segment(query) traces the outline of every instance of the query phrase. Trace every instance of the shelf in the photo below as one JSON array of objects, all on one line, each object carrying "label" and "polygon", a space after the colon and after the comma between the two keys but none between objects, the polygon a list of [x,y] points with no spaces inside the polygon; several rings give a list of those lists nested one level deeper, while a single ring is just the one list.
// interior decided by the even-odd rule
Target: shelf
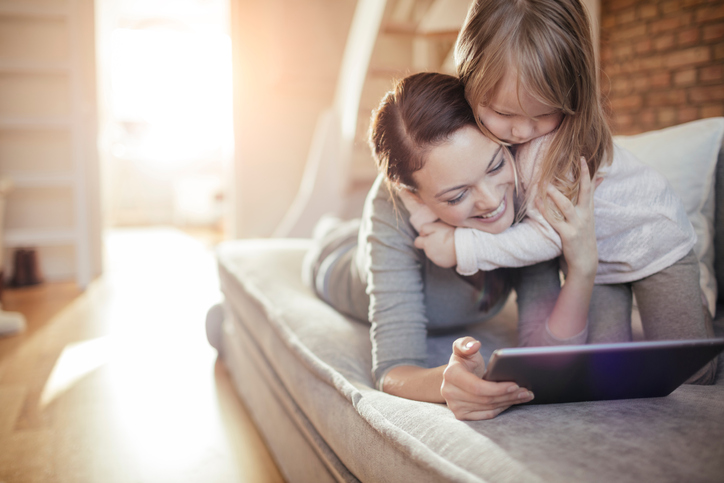
[{"label": "shelf", "polygon": [[5,248],[20,247],[31,247],[55,245],[68,245],[77,243],[77,235],[75,229],[7,229],[3,238]]},{"label": "shelf", "polygon": [[[14,206],[13,221],[4,232],[0,244],[8,248],[39,247],[52,247],[65,257],[70,247],[75,252],[74,260],[64,260],[60,268],[49,262],[47,277],[59,269],[66,270],[73,264],[78,287],[85,288],[101,267],[93,255],[100,250],[97,201],[95,117],[86,114],[94,112],[96,107],[95,97],[86,95],[96,84],[93,49],[86,48],[94,43],[94,1],[60,0],[0,0],[0,29],[8,26],[4,42],[28,42],[33,45],[10,45],[0,57],[0,77],[20,98],[14,99],[0,115],[0,134],[8,144],[7,154],[20,157],[1,172],[11,179],[18,193],[12,201],[24,206]],[[53,215],[56,201],[64,204],[58,208],[61,218]],[[49,210],[41,211],[47,202]]]}]

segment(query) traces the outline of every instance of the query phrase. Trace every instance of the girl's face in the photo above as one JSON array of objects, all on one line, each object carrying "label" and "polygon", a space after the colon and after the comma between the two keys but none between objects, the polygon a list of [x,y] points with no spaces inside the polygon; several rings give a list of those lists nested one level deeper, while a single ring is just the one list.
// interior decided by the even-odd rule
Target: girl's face
[{"label": "girl's face", "polygon": [[501,233],[514,222],[514,200],[515,178],[513,167],[504,156],[502,147],[488,138],[475,126],[466,126],[453,134],[448,141],[429,150],[426,156],[423,168],[412,174],[418,188],[416,194],[438,217],[442,221],[452,226],[473,228],[493,234]]},{"label": "girl's face", "polygon": [[478,105],[476,112],[481,122],[490,132],[503,141],[513,144],[522,144],[535,138],[549,133],[558,127],[562,121],[563,115],[559,109],[548,106],[535,99],[523,88],[520,92],[520,99],[518,99],[518,78],[516,69],[508,69],[496,88],[490,101],[486,106]]}]

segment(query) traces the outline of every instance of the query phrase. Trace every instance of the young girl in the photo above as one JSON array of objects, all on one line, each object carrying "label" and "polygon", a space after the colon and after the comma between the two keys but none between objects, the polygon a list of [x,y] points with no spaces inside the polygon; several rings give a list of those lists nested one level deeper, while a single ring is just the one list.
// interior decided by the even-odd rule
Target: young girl
[{"label": "young girl", "polygon": [[[513,287],[517,292],[520,345],[580,344],[586,340],[588,304],[597,265],[591,186],[586,176],[576,205],[552,189],[553,202],[567,216],[551,223],[561,230],[564,254],[569,266],[569,280],[561,290],[557,259],[515,270],[497,270],[466,277],[432,264],[414,244],[417,235],[399,195],[406,192],[444,221],[455,226],[473,227],[495,234],[508,230],[514,219],[515,174],[507,149],[486,137],[477,126],[472,110],[465,100],[463,86],[456,77],[426,72],[404,78],[382,101],[372,120],[371,144],[381,173],[367,197],[361,221],[333,225],[316,233],[317,244],[305,257],[305,280],[321,298],[341,312],[370,324],[374,381],[379,389],[400,397],[447,404],[458,419],[486,419],[494,416],[513,404],[529,401],[534,395],[512,383],[494,383],[480,379],[485,371],[479,342],[467,336],[456,341],[448,365],[427,368],[427,330],[460,327],[487,320],[499,311]],[[469,193],[464,202],[456,202],[460,190]],[[506,199],[504,209],[497,209],[500,199]]]},{"label": "young girl", "polygon": [[[661,174],[639,162],[632,154],[613,144],[600,102],[595,61],[587,15],[579,0],[475,0],[456,44],[457,69],[481,130],[496,140],[522,146],[517,152],[522,189],[527,190],[521,213],[526,219],[505,233],[494,237],[477,230],[455,229],[453,245],[452,228],[438,222],[422,227],[416,245],[443,266],[457,265],[458,272],[466,275],[503,266],[523,266],[558,256],[562,247],[558,236],[538,211],[548,209],[535,198],[537,192],[546,193],[552,184],[573,201],[577,198],[584,177],[589,175],[580,169],[579,158],[586,158],[590,172],[602,175],[604,179],[595,192],[595,214],[599,261],[589,320],[589,342],[631,341],[630,317],[633,291],[637,300],[646,339],[711,338],[711,316],[700,295],[698,262],[692,248],[697,240],[681,202]],[[702,383],[714,382],[716,359],[692,379]]]}]

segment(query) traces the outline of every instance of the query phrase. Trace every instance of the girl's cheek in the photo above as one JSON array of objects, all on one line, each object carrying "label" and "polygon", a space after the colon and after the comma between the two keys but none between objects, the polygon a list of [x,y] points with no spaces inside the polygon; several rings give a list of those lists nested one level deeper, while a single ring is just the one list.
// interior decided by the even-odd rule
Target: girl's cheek
[{"label": "girl's cheek", "polygon": [[505,122],[489,119],[488,122],[483,121],[483,123],[490,132],[494,135],[500,139],[506,140],[505,138],[509,137],[510,130],[508,130]]},{"label": "girl's cheek", "polygon": [[546,134],[550,132],[551,132],[559,127],[563,119],[563,115],[561,112],[556,119],[555,117],[550,123],[550,128]]}]

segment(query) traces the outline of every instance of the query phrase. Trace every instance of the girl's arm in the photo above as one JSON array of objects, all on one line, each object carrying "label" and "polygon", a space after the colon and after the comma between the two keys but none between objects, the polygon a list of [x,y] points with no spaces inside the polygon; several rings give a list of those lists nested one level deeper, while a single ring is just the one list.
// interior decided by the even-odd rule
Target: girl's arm
[{"label": "girl's arm", "polygon": [[[593,191],[586,164],[582,162],[582,179],[578,203],[575,205],[552,186],[548,188],[547,194],[560,212],[560,217],[549,211],[544,212],[553,227],[560,233],[563,246],[563,253],[568,270],[564,284],[557,296],[559,282],[550,278],[557,277],[557,270],[544,270],[546,264],[540,264],[523,270],[519,277],[522,287],[517,286],[520,317],[520,345],[582,344],[586,342],[588,323],[588,310],[598,265],[598,254],[593,212]],[[542,325],[538,319],[541,313],[550,313],[547,322]],[[537,203],[542,212],[542,203],[537,199]],[[547,308],[555,300],[552,309]]]},{"label": "girl's arm", "polygon": [[537,198],[536,203],[539,209],[554,228],[560,234],[567,271],[565,280],[547,324],[547,330],[556,339],[569,339],[586,332],[589,306],[598,265],[598,257],[594,218],[593,188],[586,163],[582,158],[581,163],[582,176],[578,202],[576,206],[553,186],[548,186],[547,195],[559,210],[560,215],[553,213],[550,209],[544,212],[542,201]]},{"label": "girl's arm", "polygon": [[503,267],[520,267],[527,266],[555,258],[561,255],[562,249],[560,236],[547,220],[538,210],[529,208],[525,218],[518,224],[513,226],[501,233],[495,235],[469,228],[456,228],[454,234],[454,242],[458,273],[462,275],[472,275],[479,270],[488,271]]},{"label": "girl's arm", "polygon": [[521,267],[528,266],[560,256],[562,249],[560,237],[556,231],[536,209],[529,209],[522,222],[509,228],[501,234],[492,234],[470,228],[456,228],[439,221],[426,223],[419,228],[419,235],[415,241],[415,246],[425,251],[426,256],[435,264],[444,268],[456,267],[457,272],[466,276],[475,274],[478,270],[487,271],[505,267]]}]

